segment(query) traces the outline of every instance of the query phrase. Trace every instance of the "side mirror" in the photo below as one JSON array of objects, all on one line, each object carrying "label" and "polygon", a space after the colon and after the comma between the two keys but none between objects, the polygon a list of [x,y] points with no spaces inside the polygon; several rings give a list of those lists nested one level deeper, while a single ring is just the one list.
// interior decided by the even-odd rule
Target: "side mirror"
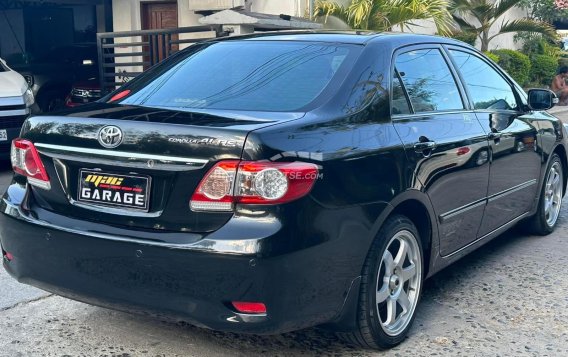
[{"label": "side mirror", "polygon": [[530,89],[528,92],[528,99],[529,107],[533,110],[546,110],[550,109],[560,102],[559,100],[554,92],[546,89]]}]

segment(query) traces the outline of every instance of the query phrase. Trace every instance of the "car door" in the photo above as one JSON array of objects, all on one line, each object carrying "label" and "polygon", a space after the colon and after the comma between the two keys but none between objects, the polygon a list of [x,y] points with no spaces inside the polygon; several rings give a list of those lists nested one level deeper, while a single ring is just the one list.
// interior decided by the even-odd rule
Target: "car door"
[{"label": "car door", "polygon": [[537,149],[538,132],[532,123],[530,114],[523,112],[526,107],[512,82],[500,73],[498,69],[487,60],[471,51],[458,48],[449,48],[449,53],[457,68],[473,106],[477,117],[487,133],[490,147],[491,159],[488,194],[488,201],[478,236],[482,237],[530,211],[534,205],[538,189],[538,180],[541,168],[541,156]]},{"label": "car door", "polygon": [[485,205],[489,172],[487,135],[471,110],[468,109],[463,90],[455,74],[449,65],[449,60],[441,47],[436,45],[405,48],[396,53],[394,59],[392,95],[392,116],[394,126],[404,145],[408,163],[412,178],[411,186],[426,193],[430,199],[439,223],[439,242],[442,255],[447,255],[474,241],[482,220]]}]

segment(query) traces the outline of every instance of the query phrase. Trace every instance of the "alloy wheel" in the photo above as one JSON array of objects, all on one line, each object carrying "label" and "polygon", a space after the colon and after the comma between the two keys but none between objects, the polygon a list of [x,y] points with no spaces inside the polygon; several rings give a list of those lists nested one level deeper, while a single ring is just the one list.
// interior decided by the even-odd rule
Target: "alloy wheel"
[{"label": "alloy wheel", "polygon": [[556,223],[561,209],[563,185],[562,168],[560,162],[556,161],[550,168],[548,174],[544,194],[544,210],[546,222],[549,227],[553,227]]},{"label": "alloy wheel", "polygon": [[422,279],[422,264],[419,246],[415,235],[406,229],[395,234],[389,242],[382,256],[377,278],[376,299],[377,314],[384,332],[390,336],[396,336],[406,329],[411,320],[418,302]]}]

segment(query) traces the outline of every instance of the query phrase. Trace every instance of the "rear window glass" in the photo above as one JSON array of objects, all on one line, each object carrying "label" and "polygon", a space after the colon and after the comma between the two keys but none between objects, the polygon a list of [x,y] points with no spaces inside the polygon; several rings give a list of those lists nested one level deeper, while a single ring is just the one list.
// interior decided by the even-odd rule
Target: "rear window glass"
[{"label": "rear window glass", "polygon": [[313,102],[327,87],[334,88],[331,84],[340,81],[342,76],[350,67],[358,51],[358,46],[350,45],[322,43],[266,41],[228,41],[210,44],[181,58],[179,56],[153,71],[152,75],[143,76],[127,86],[133,93],[119,103],[123,104],[182,109],[187,108],[262,111],[293,111],[301,109]]}]

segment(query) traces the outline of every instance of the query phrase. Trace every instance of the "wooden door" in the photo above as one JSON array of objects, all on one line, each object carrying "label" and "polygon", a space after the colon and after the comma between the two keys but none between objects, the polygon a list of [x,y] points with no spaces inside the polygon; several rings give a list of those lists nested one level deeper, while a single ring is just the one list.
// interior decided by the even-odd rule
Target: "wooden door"
[{"label": "wooden door", "polygon": [[[144,30],[170,29],[178,27],[178,9],[177,2],[149,2],[141,4],[142,28]],[[159,62],[168,57],[171,52],[176,52],[179,48],[178,44],[170,44],[169,41],[178,41],[178,34],[172,35],[163,35],[149,36],[142,40],[151,42],[150,46],[144,46],[144,52],[150,52],[150,55],[144,57],[144,62],[148,62],[151,64],[143,66],[145,69],[154,64]]]}]

